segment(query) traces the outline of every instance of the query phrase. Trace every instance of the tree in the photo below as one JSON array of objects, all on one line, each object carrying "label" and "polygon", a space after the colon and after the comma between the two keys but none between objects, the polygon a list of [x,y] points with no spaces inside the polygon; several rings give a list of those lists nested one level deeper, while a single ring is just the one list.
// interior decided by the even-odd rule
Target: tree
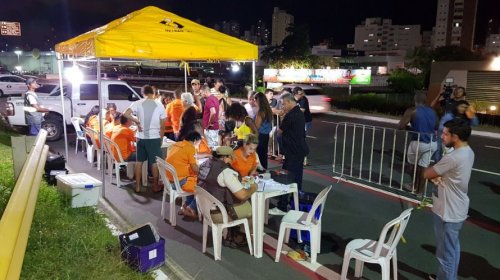
[{"label": "tree", "polygon": [[404,69],[398,69],[393,71],[388,79],[388,83],[390,88],[399,93],[410,93],[417,89],[421,89],[423,86],[423,74],[416,75]]}]

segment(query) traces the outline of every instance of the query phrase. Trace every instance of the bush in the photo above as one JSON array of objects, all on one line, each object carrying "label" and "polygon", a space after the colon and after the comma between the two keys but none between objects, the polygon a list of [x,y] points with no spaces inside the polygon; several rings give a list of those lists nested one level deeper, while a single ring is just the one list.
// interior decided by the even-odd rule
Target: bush
[{"label": "bush", "polygon": [[370,94],[361,94],[349,96],[337,96],[334,100],[334,106],[339,109],[345,109],[350,110],[354,109],[359,110],[365,112],[375,112],[387,114],[392,115],[402,115],[407,108],[413,106],[409,102],[389,100],[372,93]]},{"label": "bush", "polygon": [[423,85],[424,79],[423,75],[415,75],[403,69],[398,69],[393,71],[387,81],[390,88],[396,92],[403,93],[407,93],[412,92],[417,89],[422,89]]}]

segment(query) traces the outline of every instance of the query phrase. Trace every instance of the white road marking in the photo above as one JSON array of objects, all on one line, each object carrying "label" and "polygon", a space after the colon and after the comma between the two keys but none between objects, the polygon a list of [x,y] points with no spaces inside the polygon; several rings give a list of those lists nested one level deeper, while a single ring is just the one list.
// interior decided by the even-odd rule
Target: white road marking
[{"label": "white road marking", "polygon": [[472,168],[473,171],[484,173],[493,175],[500,176],[500,173],[493,172],[489,171],[483,170]]},{"label": "white road marking", "polygon": [[314,136],[310,136],[308,135],[305,137],[313,139],[318,139],[318,138]]},{"label": "white road marking", "polygon": [[325,121],[320,121],[324,123],[335,124],[339,124],[337,122]]},{"label": "white road marking", "polygon": [[497,149],[500,150],[500,147],[493,146],[485,145],[486,149],[487,148]]}]

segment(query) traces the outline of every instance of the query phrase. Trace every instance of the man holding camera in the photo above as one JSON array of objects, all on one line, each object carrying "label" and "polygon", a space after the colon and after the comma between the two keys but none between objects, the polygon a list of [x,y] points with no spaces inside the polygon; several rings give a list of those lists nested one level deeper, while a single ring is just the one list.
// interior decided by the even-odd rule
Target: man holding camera
[{"label": "man holding camera", "polygon": [[456,106],[456,102],[461,100],[465,100],[466,93],[464,87],[456,87],[454,90],[453,87],[449,85],[445,85],[443,91],[431,102],[430,106],[434,108],[438,103],[444,112],[442,114],[451,113]]}]

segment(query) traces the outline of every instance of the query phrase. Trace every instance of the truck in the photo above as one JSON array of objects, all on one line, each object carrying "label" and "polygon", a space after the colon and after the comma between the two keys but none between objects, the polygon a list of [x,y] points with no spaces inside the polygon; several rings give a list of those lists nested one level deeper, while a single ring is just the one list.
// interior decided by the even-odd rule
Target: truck
[{"label": "truck", "polygon": [[[98,92],[98,84],[95,79],[94,81],[86,81],[76,84],[64,84],[63,89],[66,125],[71,125],[71,117],[85,117],[93,106],[99,105]],[[40,104],[50,111],[44,115],[44,120],[41,127],[48,131],[47,141],[58,141],[63,135],[63,113],[59,85],[54,83],[50,94],[38,93]],[[104,107],[111,103],[115,104],[119,112],[125,111],[131,103],[142,98],[133,88],[124,81],[116,80],[101,80],[101,91]],[[8,97],[6,104],[6,109],[7,119],[10,125],[14,127],[27,127],[24,111],[24,97]]]}]

